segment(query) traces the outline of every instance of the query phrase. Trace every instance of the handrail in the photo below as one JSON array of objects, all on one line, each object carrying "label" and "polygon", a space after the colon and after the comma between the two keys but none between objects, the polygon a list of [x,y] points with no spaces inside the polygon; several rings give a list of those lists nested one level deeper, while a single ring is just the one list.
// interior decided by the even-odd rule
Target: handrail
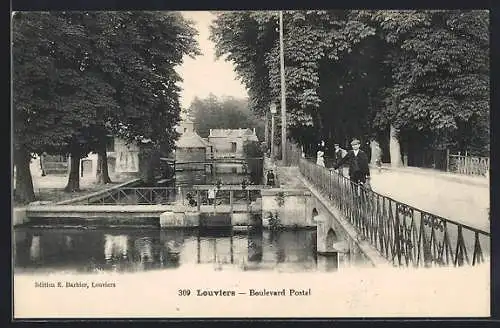
[{"label": "handrail", "polygon": [[[240,186],[222,186],[218,189],[211,185],[199,185],[191,187],[124,187],[106,191],[94,197],[89,197],[82,201],[81,205],[180,205],[197,208],[199,212],[201,205],[213,205],[215,211],[218,205],[230,205],[231,211],[233,210],[233,205],[243,203],[249,207],[251,202],[256,200],[260,195],[260,191],[259,186],[249,186],[245,189]],[[215,188],[215,198],[211,202],[208,197],[208,189]]]},{"label": "handrail", "polygon": [[213,188],[215,188],[218,190],[256,190],[267,189],[271,188],[270,186],[260,185],[248,185],[244,188],[240,185],[222,185],[218,188],[213,185],[194,185],[193,184],[192,189],[197,190],[209,190]]},{"label": "handrail", "polygon": [[[357,230],[362,238],[367,239],[384,256],[396,265],[409,266],[453,265],[476,264],[484,261],[483,253],[489,253],[490,233],[485,231],[432,214],[362,187],[340,174],[301,158],[298,163],[301,174],[332,202]],[[472,262],[468,257],[472,253]]]}]

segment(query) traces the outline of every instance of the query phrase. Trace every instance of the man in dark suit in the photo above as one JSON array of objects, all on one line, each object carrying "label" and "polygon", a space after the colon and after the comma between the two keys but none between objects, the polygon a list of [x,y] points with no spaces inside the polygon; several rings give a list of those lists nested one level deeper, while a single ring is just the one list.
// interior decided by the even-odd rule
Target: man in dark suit
[{"label": "man in dark suit", "polygon": [[342,158],[346,156],[347,152],[346,150],[342,149],[338,143],[335,143],[334,146],[334,164],[338,163]]},{"label": "man in dark suit", "polygon": [[341,168],[344,163],[348,162],[349,166],[349,176],[351,181],[358,183],[364,184],[370,179],[369,162],[367,154],[362,150],[360,148],[360,141],[357,139],[353,139],[351,143],[352,149],[342,158],[333,166],[336,171],[340,166]]}]

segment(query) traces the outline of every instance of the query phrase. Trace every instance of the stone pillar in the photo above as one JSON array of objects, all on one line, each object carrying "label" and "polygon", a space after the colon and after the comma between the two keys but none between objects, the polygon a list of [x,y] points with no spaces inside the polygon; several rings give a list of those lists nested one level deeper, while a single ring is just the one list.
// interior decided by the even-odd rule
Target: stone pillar
[{"label": "stone pillar", "polygon": [[402,166],[401,153],[400,146],[398,138],[398,131],[395,127],[391,125],[390,128],[390,151],[391,167],[400,167]]},{"label": "stone pillar", "polygon": [[317,251],[319,252],[323,252],[323,253],[328,251],[327,238],[328,227],[327,223],[327,219],[325,218],[320,214],[321,215],[316,216],[315,219],[317,231]]},{"label": "stone pillar", "polygon": [[319,255],[317,258],[317,267],[319,271],[324,272],[328,272],[337,271],[339,267],[339,255],[341,254],[335,253],[325,256]]},{"label": "stone pillar", "polygon": [[22,224],[28,222],[28,219],[26,215],[26,208],[14,208],[13,210],[12,225],[14,226]]},{"label": "stone pillar", "polygon": [[179,218],[174,211],[168,211],[161,214],[160,215],[160,228],[177,227],[182,227],[184,224],[182,217]]},{"label": "stone pillar", "polygon": [[379,143],[375,140],[371,140],[370,143],[371,151],[371,155],[370,164],[375,165],[377,160],[377,159],[381,158],[381,149]]}]

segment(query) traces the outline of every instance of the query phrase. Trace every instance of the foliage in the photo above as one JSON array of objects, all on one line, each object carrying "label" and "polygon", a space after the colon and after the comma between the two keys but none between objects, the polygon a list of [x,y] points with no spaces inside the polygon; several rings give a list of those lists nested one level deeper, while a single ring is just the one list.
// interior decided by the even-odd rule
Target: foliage
[{"label": "foliage", "polygon": [[[322,106],[322,86],[326,84],[324,80],[329,77],[332,68],[330,63],[338,63],[356,48],[358,44],[374,33],[374,29],[353,17],[348,21],[345,11],[288,11],[283,13],[286,92],[288,120],[288,127],[295,139],[299,139],[303,132],[313,125],[316,127],[316,134],[323,133],[321,123],[325,121],[324,116],[337,109]],[[212,29],[212,38],[216,43],[219,57],[226,53],[227,59],[235,63],[238,74],[249,90],[250,100],[256,113],[265,113],[271,101],[280,104],[280,83],[278,26],[277,13],[267,12],[228,12],[219,14]],[[342,94],[342,87],[330,90]],[[320,139],[319,135],[312,138]]]},{"label": "foliage", "polygon": [[259,158],[264,156],[264,152],[263,148],[259,142],[246,140],[243,144],[243,151],[246,157],[249,158]]},{"label": "foliage", "polygon": [[85,57],[84,48],[88,44],[83,27],[72,25],[64,16],[50,13],[23,13],[19,12],[14,15],[13,30],[13,41],[14,127],[14,146],[32,152],[64,153],[72,143],[84,144],[83,128],[91,126],[93,113],[107,107],[117,107],[112,98],[114,91],[110,86],[92,74],[83,74],[79,66]]},{"label": "foliage", "polygon": [[279,207],[282,207],[284,205],[285,201],[285,196],[286,196],[284,192],[281,191],[276,194],[275,199]]},{"label": "foliage", "polygon": [[269,227],[271,231],[278,231],[282,229],[283,227],[282,223],[277,211],[275,211],[274,215],[272,214],[270,215],[269,220]]},{"label": "foliage", "polygon": [[254,141],[245,141],[243,145],[243,151],[247,160],[247,167],[249,171],[250,175],[250,179],[253,184],[260,184],[262,181],[264,173],[264,164],[263,160],[264,154],[264,150],[261,143]]},{"label": "foliage", "polygon": [[[376,125],[383,126],[391,123],[404,131],[417,131],[428,135],[429,143],[436,145],[466,147],[474,145],[473,140],[464,140],[473,132],[483,132],[477,127],[489,125],[489,54],[488,15],[487,11],[437,10],[435,11],[378,11],[369,13],[370,19],[377,24],[381,35],[391,47],[387,55],[386,60],[391,69],[393,83],[386,91],[385,104],[377,114],[374,121]],[[483,133],[483,142],[487,142],[488,130]]]},{"label": "foliage", "polygon": [[256,128],[256,133],[259,139],[263,139],[263,134],[264,125],[262,121],[258,120],[248,107],[248,103],[246,99],[238,99],[231,97],[218,98],[211,93],[207,98],[201,99],[196,97],[192,102],[188,111],[193,116],[196,129],[199,135],[203,137],[208,137],[211,129],[227,129],[250,128]]},{"label": "foliage", "polygon": [[[411,140],[414,134],[426,137],[418,141],[429,146],[486,147],[489,129],[474,138],[474,132],[489,125],[489,52],[488,13],[484,11],[456,10],[435,11],[425,10],[386,11],[380,10],[331,10],[327,11],[287,11],[283,12],[285,69],[287,110],[289,135],[303,144],[314,144],[321,139],[343,143],[354,136],[366,139],[387,133],[391,123],[401,130],[402,139]],[[218,12],[212,28],[212,40],[216,43],[217,55],[235,63],[237,74],[249,90],[251,109],[262,116],[272,101],[279,104],[280,88],[278,12]]]},{"label": "foliage", "polygon": [[[107,134],[119,136],[130,142],[148,141],[171,150],[178,135],[172,127],[179,121],[179,87],[177,83],[182,81],[173,68],[182,63],[184,55],[194,56],[199,53],[194,37],[197,32],[179,13],[145,12],[18,12],[13,17],[14,96],[14,147],[29,153],[46,152],[56,154],[70,153],[79,158],[91,151],[101,151]],[[78,189],[78,166],[72,168],[68,184],[69,189]]]}]

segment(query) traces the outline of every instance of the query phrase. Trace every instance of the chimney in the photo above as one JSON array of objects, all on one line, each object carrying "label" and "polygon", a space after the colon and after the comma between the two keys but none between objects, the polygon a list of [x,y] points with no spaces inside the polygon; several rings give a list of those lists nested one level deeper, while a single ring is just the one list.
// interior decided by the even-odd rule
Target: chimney
[{"label": "chimney", "polygon": [[253,129],[253,133],[256,134],[256,128],[254,127]]}]

